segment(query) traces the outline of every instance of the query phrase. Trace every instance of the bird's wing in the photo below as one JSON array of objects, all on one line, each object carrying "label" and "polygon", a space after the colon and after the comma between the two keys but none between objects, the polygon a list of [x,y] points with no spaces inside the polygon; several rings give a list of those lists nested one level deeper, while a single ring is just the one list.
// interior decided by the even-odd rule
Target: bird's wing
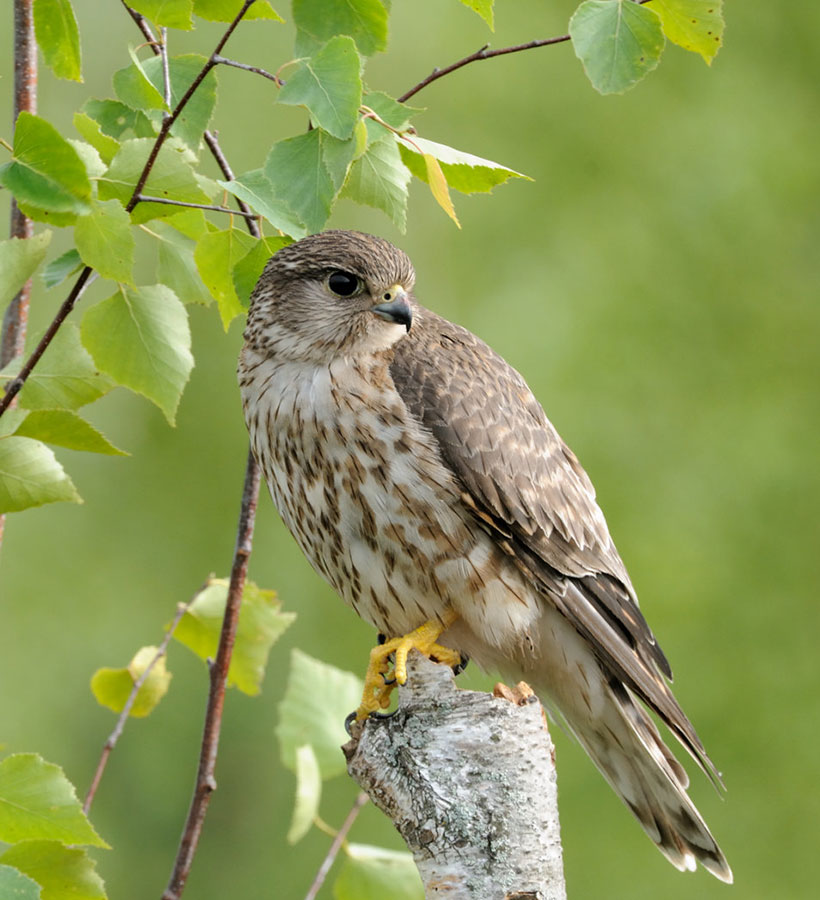
[{"label": "bird's wing", "polygon": [[606,668],[657,711],[704,767],[711,768],[702,745],[662,677],[671,678],[670,666],[640,611],[632,585],[611,538],[591,482],[574,455],[554,429],[521,375],[475,335],[421,308],[409,335],[397,343],[389,372],[407,408],[435,437],[443,459],[464,486],[463,500],[498,541],[506,541],[520,564],[588,641]]}]

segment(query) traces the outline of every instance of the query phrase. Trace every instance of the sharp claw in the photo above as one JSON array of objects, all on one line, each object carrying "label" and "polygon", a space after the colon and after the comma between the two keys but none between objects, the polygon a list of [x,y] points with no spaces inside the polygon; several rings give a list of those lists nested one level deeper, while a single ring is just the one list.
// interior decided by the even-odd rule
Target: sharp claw
[{"label": "sharp claw", "polygon": [[354,710],[354,711],[347,715],[344,721],[344,725],[346,732],[348,736],[352,737],[351,727],[354,721],[356,721],[358,717],[358,710]]},{"label": "sharp claw", "polygon": [[385,643],[387,639],[386,635],[380,632],[377,636],[377,641],[378,645],[381,645]]},{"label": "sharp claw", "polygon": [[462,654],[460,662],[456,665],[452,667],[453,675],[458,675],[462,673],[466,668],[469,662],[469,657]]}]

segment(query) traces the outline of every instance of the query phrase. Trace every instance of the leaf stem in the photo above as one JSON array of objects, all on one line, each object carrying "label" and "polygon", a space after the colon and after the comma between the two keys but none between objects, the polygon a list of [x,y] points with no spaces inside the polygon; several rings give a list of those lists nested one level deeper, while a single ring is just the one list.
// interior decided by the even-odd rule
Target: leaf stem
[{"label": "leaf stem", "polygon": [[369,801],[366,793],[361,791],[357,796],[341,827],[337,833],[306,895],[304,900],[314,900],[325,880],[336,858],[346,839],[348,833],[362,808]]},{"label": "leaf stem", "polygon": [[209,672],[210,686],[196,781],[191,803],[170,879],[161,900],[179,900],[191,869],[211,795],[216,788],[215,769],[229,666],[235,639],[241,601],[251,550],[261,472],[249,447],[237,535],[226,606],[217,654]]},{"label": "leaf stem", "polygon": [[197,595],[188,601],[177,605],[177,611],[175,616],[154,656],[148,664],[142,674],[136,679],[120,715],[113,730],[105,742],[90,786],[83,805],[83,813],[88,814],[101,780],[111,753],[116,745],[123,731],[131,710],[139,692],[154,667],[164,655],[176,629],[185,613],[190,607]]}]

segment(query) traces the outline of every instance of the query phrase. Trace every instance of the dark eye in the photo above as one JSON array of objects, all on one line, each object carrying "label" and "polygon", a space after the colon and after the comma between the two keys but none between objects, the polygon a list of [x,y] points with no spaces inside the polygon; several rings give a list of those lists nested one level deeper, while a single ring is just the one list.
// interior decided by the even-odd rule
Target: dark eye
[{"label": "dark eye", "polygon": [[328,285],[331,291],[340,296],[344,297],[348,297],[353,295],[361,288],[361,280],[356,276],[343,271],[333,271],[328,278]]}]

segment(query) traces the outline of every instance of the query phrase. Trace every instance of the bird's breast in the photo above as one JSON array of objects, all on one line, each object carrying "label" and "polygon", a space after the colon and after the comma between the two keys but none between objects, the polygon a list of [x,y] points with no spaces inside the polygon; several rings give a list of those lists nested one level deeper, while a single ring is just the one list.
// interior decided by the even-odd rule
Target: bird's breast
[{"label": "bird's breast", "polygon": [[452,601],[453,585],[463,585],[476,539],[462,509],[460,490],[450,470],[444,466],[431,436],[411,417],[396,390],[385,366],[340,359],[324,367],[253,358],[246,350],[240,377],[246,419],[255,453],[279,513],[313,566],[361,616],[388,634],[404,633],[443,611]]}]

